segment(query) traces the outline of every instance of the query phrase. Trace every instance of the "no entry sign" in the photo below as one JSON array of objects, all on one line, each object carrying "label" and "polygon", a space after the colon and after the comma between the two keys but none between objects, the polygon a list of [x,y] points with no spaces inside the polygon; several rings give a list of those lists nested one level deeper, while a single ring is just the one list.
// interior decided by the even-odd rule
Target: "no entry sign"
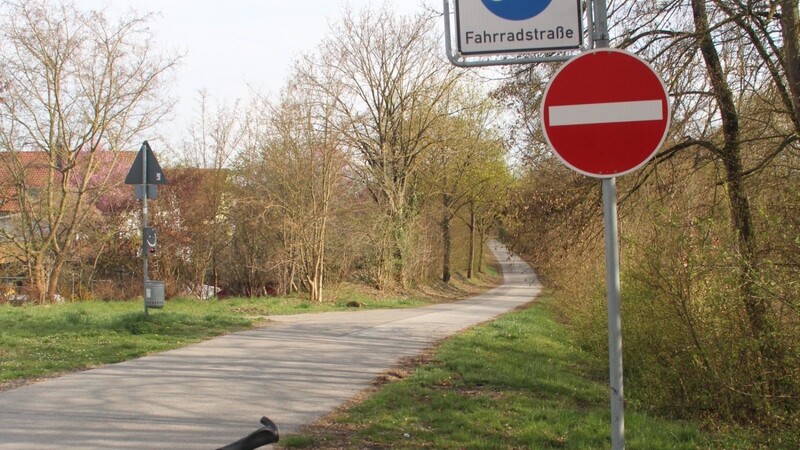
[{"label": "no entry sign", "polygon": [[670,118],[667,91],[663,81],[644,60],[627,52],[614,49],[596,49],[584,53],[565,63],[556,73],[545,90],[541,114],[545,139],[567,166],[585,175],[602,178],[607,178],[626,174],[643,166],[662,145],[669,127]]}]

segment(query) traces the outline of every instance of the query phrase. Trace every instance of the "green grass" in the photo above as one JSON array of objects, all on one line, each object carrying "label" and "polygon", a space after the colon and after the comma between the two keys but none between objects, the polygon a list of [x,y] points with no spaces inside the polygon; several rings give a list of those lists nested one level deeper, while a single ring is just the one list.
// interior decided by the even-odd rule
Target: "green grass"
[{"label": "green grass", "polygon": [[351,301],[358,301],[363,309],[416,307],[433,302],[429,298],[373,296],[355,289],[340,292],[337,302],[313,304],[304,299],[289,297],[258,299],[232,299],[220,301],[170,300],[162,310],[151,309],[148,317],[144,318],[142,301],[120,302],[86,302],[44,306],[0,307],[0,383],[30,379],[122,361],[161,351],[176,348],[224,334],[249,328],[265,322],[265,316],[313,312],[354,310],[346,305]]},{"label": "green grass", "polygon": [[[572,346],[566,329],[554,319],[553,309],[546,298],[534,307],[508,315],[443,342],[431,363],[417,368],[412,377],[385,386],[374,395],[342,414],[334,415],[326,429],[282,438],[282,445],[289,448],[454,448],[486,449],[505,448],[607,448],[610,444],[608,401],[605,362]],[[152,311],[146,319],[142,312],[142,302],[89,302],[46,306],[0,307],[0,384],[88,368],[174,348],[260,324],[270,315],[345,310],[349,301],[357,301],[365,308],[392,308],[416,306],[433,302],[427,297],[381,297],[345,287],[331,303],[314,304],[299,298],[235,299],[220,301],[170,300],[164,309]],[[626,412],[626,445],[632,449],[759,448],[758,441],[748,438],[746,434],[716,435],[701,431],[698,426],[656,417],[629,406]],[[637,386],[626,386],[627,394]]]},{"label": "green grass", "polygon": [[[287,448],[344,448],[529,449],[548,448],[593,449],[610,447],[609,400],[605,365],[601,359],[587,354],[572,345],[564,327],[556,322],[548,299],[533,307],[507,315],[494,322],[480,326],[444,342],[430,362],[415,369],[411,376],[399,382],[388,384],[362,402],[329,418],[323,426],[309,429],[307,433],[284,437],[281,444]],[[629,407],[626,413],[626,447],[637,449],[754,448],[753,443],[739,436],[716,435],[701,431],[698,426],[651,416]]]}]

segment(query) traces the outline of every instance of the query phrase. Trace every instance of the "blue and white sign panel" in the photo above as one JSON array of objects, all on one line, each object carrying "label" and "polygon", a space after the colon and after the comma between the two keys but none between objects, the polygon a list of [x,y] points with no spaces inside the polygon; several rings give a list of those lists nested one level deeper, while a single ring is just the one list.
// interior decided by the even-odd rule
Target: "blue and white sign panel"
[{"label": "blue and white sign panel", "polygon": [[458,41],[458,52],[462,55],[480,55],[553,51],[576,49],[582,45],[582,24],[579,0],[455,0]]}]

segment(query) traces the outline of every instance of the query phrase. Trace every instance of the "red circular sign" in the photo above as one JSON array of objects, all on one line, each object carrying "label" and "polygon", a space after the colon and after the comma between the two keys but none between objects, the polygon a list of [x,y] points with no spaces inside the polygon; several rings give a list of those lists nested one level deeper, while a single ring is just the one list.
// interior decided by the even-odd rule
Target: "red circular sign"
[{"label": "red circular sign", "polygon": [[668,94],[663,81],[643,59],[624,51],[613,49],[595,49],[581,54],[564,64],[556,73],[545,90],[541,114],[545,139],[562,161],[573,170],[589,176],[605,178],[626,174],[643,166],[663,144],[670,122]]}]

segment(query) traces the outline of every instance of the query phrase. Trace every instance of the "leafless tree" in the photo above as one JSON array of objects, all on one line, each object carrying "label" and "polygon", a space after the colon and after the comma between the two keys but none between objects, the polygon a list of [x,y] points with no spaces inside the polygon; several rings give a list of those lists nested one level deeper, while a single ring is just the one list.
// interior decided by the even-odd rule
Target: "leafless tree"
[{"label": "leafless tree", "polygon": [[275,219],[273,226],[286,256],[280,263],[288,277],[283,284],[291,287],[295,271],[312,301],[322,302],[329,228],[335,218],[337,199],[342,200],[344,172],[348,162],[342,134],[333,124],[335,98],[328,89],[322,90],[315,86],[301,86],[291,83],[284,90],[278,104],[263,101],[256,109],[254,124],[256,137],[243,169],[255,189],[250,196],[261,198],[260,204],[265,216]]},{"label": "leafless tree", "polygon": [[[59,4],[44,0],[4,1],[0,6],[0,26],[3,42],[0,58],[7,82],[0,109],[0,140],[4,169],[13,179],[11,195],[20,208],[13,226],[4,230],[11,254],[23,264],[41,302],[53,298],[57,292],[60,272],[97,199],[109,183],[118,150],[127,150],[135,138],[162,118],[169,108],[164,95],[164,84],[176,62],[176,58],[155,53],[151,32],[147,27],[149,17],[132,14],[113,22],[102,12],[83,12],[71,4]],[[36,169],[43,178],[39,182],[32,178],[32,168],[25,164],[26,154],[44,153],[43,163]]]},{"label": "leafless tree", "polygon": [[300,81],[326,91],[334,98],[335,125],[359,160],[355,167],[364,184],[384,211],[390,234],[387,265],[394,281],[404,286],[410,246],[409,226],[416,214],[414,202],[414,178],[421,155],[433,148],[437,142],[431,136],[432,127],[452,113],[448,106],[452,100],[453,88],[459,78],[459,73],[443,59],[440,43],[434,32],[435,23],[429,16],[399,17],[385,6],[377,11],[365,10],[358,14],[348,11],[320,46],[316,55],[303,57],[297,64]]},{"label": "leafless tree", "polygon": [[[230,223],[227,216],[228,208],[232,200],[229,189],[231,172],[235,161],[235,157],[242,149],[247,128],[247,113],[239,105],[238,101],[231,106],[223,105],[212,107],[207,92],[201,91],[198,96],[199,114],[188,130],[188,135],[183,144],[182,165],[186,166],[186,170],[198,171],[199,182],[193,186],[196,203],[185,205],[193,210],[179,212],[186,225],[191,231],[188,235],[190,252],[190,257],[186,258],[187,265],[192,274],[191,283],[196,289],[202,289],[204,284],[219,286],[219,277],[218,254],[228,245],[230,232]],[[184,197],[192,197],[188,191]]]},{"label": "leafless tree", "polygon": [[[686,149],[700,149],[721,166],[724,175],[719,182],[727,194],[732,226],[737,238],[741,294],[750,332],[760,349],[760,370],[763,374],[780,372],[782,352],[776,340],[776,330],[770,303],[755,286],[761,263],[758,234],[753,212],[752,187],[748,187],[749,177],[762,171],[788,151],[795,150],[800,136],[797,108],[798,54],[797,2],[772,1],[762,2],[692,0],[688,2],[622,2],[619,11],[627,11],[619,25],[624,29],[621,44],[638,50],[654,61],[670,81],[676,105],[676,117],[683,139],[676,139],[658,155],[657,161],[663,161]],[[761,395],[773,396],[773,391],[764,374],[760,385]],[[769,149],[764,151],[744,153],[751,148]]]}]

